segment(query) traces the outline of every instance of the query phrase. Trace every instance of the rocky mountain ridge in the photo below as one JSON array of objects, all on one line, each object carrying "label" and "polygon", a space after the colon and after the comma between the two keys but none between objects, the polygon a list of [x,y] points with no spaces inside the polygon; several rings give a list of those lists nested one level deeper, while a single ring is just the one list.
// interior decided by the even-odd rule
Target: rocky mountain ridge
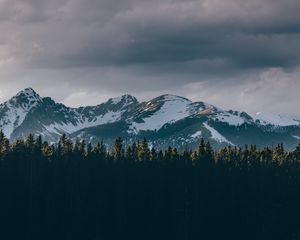
[{"label": "rocky mountain ridge", "polygon": [[258,113],[253,116],[244,112],[230,110],[226,111],[205,102],[193,102],[183,97],[168,94],[160,96],[149,101],[139,103],[136,98],[128,94],[116,98],[112,98],[105,102],[98,105],[75,108],[70,108],[47,97],[42,97],[31,88],[26,88],[15,96],[0,105],[0,127],[6,136],[12,140],[25,137],[31,133],[42,136],[46,140],[50,142],[56,142],[62,134],[66,134],[75,139],[80,138],[93,143],[103,140],[109,145],[119,136],[123,137],[127,143],[146,137],[154,147],[164,147],[171,145],[181,148],[191,148],[197,145],[201,137],[211,141],[216,148],[226,145],[233,145],[256,144],[260,146],[272,146],[282,141],[288,148],[296,145],[300,137],[300,121],[276,115],[265,113]]}]

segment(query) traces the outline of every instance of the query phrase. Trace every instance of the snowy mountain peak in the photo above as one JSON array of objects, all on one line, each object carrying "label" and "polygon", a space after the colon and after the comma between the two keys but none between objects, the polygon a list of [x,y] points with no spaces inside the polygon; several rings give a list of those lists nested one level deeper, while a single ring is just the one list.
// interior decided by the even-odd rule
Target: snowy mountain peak
[{"label": "snowy mountain peak", "polygon": [[257,112],[256,114],[252,116],[255,121],[258,122],[263,125],[268,125],[268,124],[272,125],[281,126],[295,126],[300,125],[300,121],[298,120],[290,119],[290,118],[275,114],[266,112]]},{"label": "snowy mountain peak", "polygon": [[107,101],[110,102],[115,105],[122,103],[124,105],[132,104],[133,103],[138,103],[137,99],[131,95],[127,94],[117,97],[113,98],[111,98]]},{"label": "snowy mountain peak", "polygon": [[25,88],[25,89],[17,93],[16,96],[12,97],[9,101],[9,103],[14,105],[18,105],[25,109],[30,109],[38,103],[42,101],[42,97],[38,94],[31,88]]},{"label": "snowy mountain peak", "polygon": [[0,127],[3,131],[6,136],[10,137],[14,130],[18,128],[23,122],[30,111],[38,106],[43,101],[41,97],[31,88],[26,88],[18,93],[8,101],[0,105]]},{"label": "snowy mountain peak", "polygon": [[29,96],[30,95],[36,95],[37,93],[33,90],[35,89],[30,88],[26,88],[22,90],[16,94],[17,96],[20,95],[24,94]]},{"label": "snowy mountain peak", "polygon": [[186,98],[179,96],[171,94],[166,94],[162,95],[154,99],[154,100],[163,101],[179,101],[183,102],[192,103],[192,101]]},{"label": "snowy mountain peak", "polygon": [[251,116],[244,112],[229,110],[224,110],[204,102],[195,102],[180,96],[169,94],[165,94],[140,104],[136,98],[128,94],[117,97],[95,106],[88,106],[76,108],[71,108],[46,97],[41,97],[31,88],[25,88],[9,100],[0,105],[0,127],[6,136],[12,140],[24,137],[31,133],[42,136],[46,140],[50,142],[56,142],[63,133],[68,134],[74,139],[78,137],[95,143],[100,139],[111,141],[120,135],[130,140],[145,137],[150,138],[154,146],[160,147],[175,144],[180,147],[190,144],[196,146],[200,137],[208,138],[217,146],[257,143],[263,145],[284,141],[291,146],[297,143],[300,133],[300,121],[291,119],[277,115],[260,112]]},{"label": "snowy mountain peak", "polygon": [[147,102],[141,104],[137,109],[133,118],[131,118],[135,120],[131,124],[129,132],[136,134],[141,131],[154,130],[158,130],[164,126],[165,124],[169,124],[174,123],[191,115],[191,108],[192,102],[185,98],[175,95],[165,94]]}]

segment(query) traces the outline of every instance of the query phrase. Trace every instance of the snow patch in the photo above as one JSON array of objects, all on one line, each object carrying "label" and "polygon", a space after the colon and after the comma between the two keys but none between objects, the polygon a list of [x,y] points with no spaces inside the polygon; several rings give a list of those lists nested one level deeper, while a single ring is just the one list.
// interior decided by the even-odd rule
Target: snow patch
[{"label": "snow patch", "polygon": [[136,101],[138,101],[132,96],[127,94],[125,95],[113,98],[112,97],[109,101],[113,102],[111,103],[115,105],[116,105],[122,102],[124,103],[122,107],[123,108],[135,102]]},{"label": "snow patch", "polygon": [[121,116],[124,111],[115,112],[111,111],[110,111],[105,114],[97,117],[90,121],[87,119],[82,120],[75,124],[71,123],[72,122],[66,123],[57,123],[57,122],[50,125],[44,127],[48,132],[57,134],[59,135],[63,133],[67,133],[69,134],[73,133],[82,129],[96,126],[100,125],[114,122],[120,120]]},{"label": "snow patch", "polygon": [[202,136],[202,131],[198,131],[190,136],[192,137],[190,138],[198,138]]},{"label": "snow patch", "polygon": [[215,120],[216,120],[227,123],[230,125],[234,126],[238,126],[244,124],[245,122],[245,121],[242,117],[232,114],[228,112],[219,112],[221,113],[217,113],[215,117],[212,118]]},{"label": "snow patch", "polygon": [[299,125],[300,123],[300,121],[291,119],[283,116],[265,112],[257,112],[253,117],[254,121],[259,120],[262,125],[266,125],[270,124],[280,126],[292,126]]},{"label": "snow patch", "polygon": [[144,122],[141,123],[133,122],[131,126],[130,127],[130,131],[136,133],[142,130],[157,130],[167,123],[172,123],[185,118],[189,116],[190,114],[189,108],[191,103],[189,100],[175,96],[171,95],[167,95],[163,97],[163,104],[159,110],[154,113],[150,116],[143,119]]},{"label": "snow patch", "polygon": [[219,142],[225,142],[231,145],[235,145],[229,141],[216,130],[210,126],[205,122],[204,124],[203,122],[204,127],[208,130],[209,130],[211,134],[211,138]]},{"label": "snow patch", "polygon": [[114,105],[115,105],[121,102],[122,101],[122,97],[120,96],[118,97],[112,98],[110,99]]}]

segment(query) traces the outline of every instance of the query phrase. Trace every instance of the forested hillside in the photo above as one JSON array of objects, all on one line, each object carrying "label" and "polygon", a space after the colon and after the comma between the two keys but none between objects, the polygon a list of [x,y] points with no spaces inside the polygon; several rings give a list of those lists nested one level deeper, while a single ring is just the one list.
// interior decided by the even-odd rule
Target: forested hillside
[{"label": "forested hillside", "polygon": [[93,146],[82,141],[73,142],[64,135],[57,144],[51,145],[31,135],[25,140],[19,140],[11,144],[1,131],[0,136],[0,209],[1,225],[0,238],[4,240],[15,239],[61,239],[65,240],[136,239],[178,239],[182,240],[195,239],[242,239],[246,240],[261,239],[283,240],[300,239],[300,144],[294,151],[286,152],[281,144],[276,147],[259,149],[255,145],[240,147],[229,146],[215,152],[207,141],[200,140],[198,148],[179,152],[173,147],[157,151],[149,146],[146,139],[124,146],[121,138],[116,139],[112,151],[107,151],[104,142]]}]

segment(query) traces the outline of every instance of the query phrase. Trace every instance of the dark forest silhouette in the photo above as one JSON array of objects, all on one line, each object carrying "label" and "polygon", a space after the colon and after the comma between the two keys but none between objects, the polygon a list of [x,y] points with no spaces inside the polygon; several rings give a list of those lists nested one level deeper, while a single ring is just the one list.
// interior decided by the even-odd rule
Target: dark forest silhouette
[{"label": "dark forest silhouette", "polygon": [[58,239],[69,240],[78,239],[82,240],[111,239],[178,239],[182,240],[195,239],[250,239],[279,239],[300,239],[300,145],[292,152],[286,152],[281,144],[274,148],[257,149],[255,145],[240,147],[229,146],[214,152],[209,143],[202,139],[197,150],[180,152],[171,147],[162,152],[149,147],[145,139],[125,147],[121,138],[117,138],[111,152],[106,150],[105,144],[101,143],[94,146],[78,140],[74,143],[63,134],[58,144],[52,145],[42,141],[42,137],[34,138],[32,134],[25,140],[19,140],[11,145],[1,131],[0,136],[0,211],[1,221],[0,239]]}]

